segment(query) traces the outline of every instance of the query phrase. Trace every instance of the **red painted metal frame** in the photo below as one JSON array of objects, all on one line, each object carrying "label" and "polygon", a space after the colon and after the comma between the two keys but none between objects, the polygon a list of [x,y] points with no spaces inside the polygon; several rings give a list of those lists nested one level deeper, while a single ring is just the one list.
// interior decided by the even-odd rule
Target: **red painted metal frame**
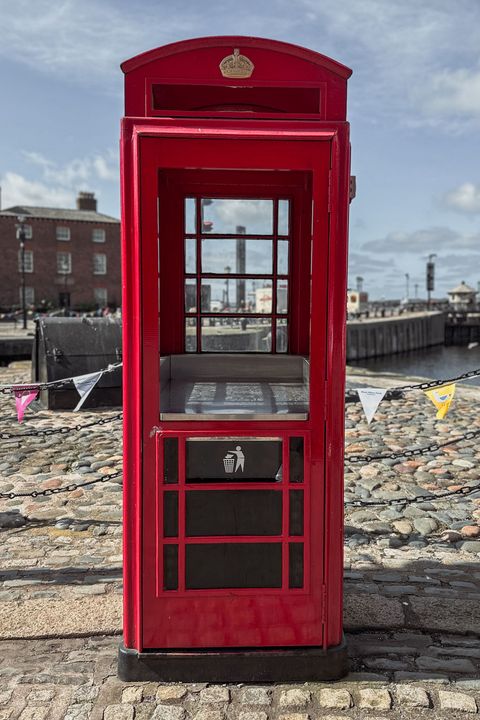
[{"label": "red painted metal frame", "polygon": [[[155,173],[162,167],[212,167],[211,142],[216,147],[213,167],[229,169],[274,169],[312,172],[314,198],[311,321],[311,396],[308,422],[202,422],[200,430],[208,435],[265,436],[306,433],[310,439],[311,513],[312,547],[323,547],[320,607],[325,630],[322,637],[325,648],[340,644],[342,633],[343,509],[343,440],[346,272],[347,256],[349,157],[348,126],[345,120],[346,79],[351,72],[334,61],[302,48],[256,38],[204,38],[161,48],[125,63],[127,116],[122,125],[122,234],[123,263],[125,448],[124,515],[124,643],[126,647],[144,650],[145,558],[155,560],[156,505],[153,479],[157,473],[157,432],[185,433],[190,428],[184,423],[158,423],[158,328],[156,308],[145,307],[158,295],[156,265],[151,250],[156,244],[156,186]],[[260,115],[235,117],[236,113],[210,113],[210,117],[160,118],[150,119],[141,116],[150,111],[145,90],[157,76],[165,82],[211,82],[212,71],[205,68],[232,51],[233,47],[240,47],[260,69],[252,84],[270,81],[275,86],[280,78],[291,85],[313,83],[326,88],[323,122],[310,120],[294,121],[295,113],[262,120]],[[202,597],[186,601],[181,619],[188,623],[201,623]],[[327,157],[331,172],[322,179],[320,158]],[[268,608],[268,593],[252,591],[263,596]],[[219,149],[228,143],[228,153]]]}]

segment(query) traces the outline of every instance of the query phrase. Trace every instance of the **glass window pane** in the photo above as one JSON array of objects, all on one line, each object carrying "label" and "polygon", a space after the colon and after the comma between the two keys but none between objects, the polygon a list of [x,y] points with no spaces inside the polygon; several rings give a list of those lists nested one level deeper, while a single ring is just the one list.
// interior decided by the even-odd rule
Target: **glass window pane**
[{"label": "glass window pane", "polygon": [[234,239],[230,238],[204,239],[202,241],[202,273],[226,273],[225,267],[229,267],[231,272],[238,274],[272,274],[272,240],[262,240],[238,238]]},{"label": "glass window pane", "polygon": [[196,202],[195,198],[185,198],[185,233],[192,234],[196,232]]},{"label": "glass window pane", "polygon": [[165,492],[163,505],[164,537],[178,537],[178,492],[174,492]]},{"label": "glass window pane", "polygon": [[164,546],[163,553],[163,561],[164,565],[163,570],[163,590],[178,590],[178,545],[171,545],[169,544]]},{"label": "glass window pane", "polygon": [[304,583],[304,566],[303,547],[303,543],[289,543],[289,588],[302,588]]},{"label": "glass window pane", "polygon": [[279,240],[277,246],[277,274],[282,275],[288,275],[289,257],[289,240]]},{"label": "glass window pane", "polygon": [[271,318],[254,318],[246,316],[233,317],[202,318],[201,339],[203,352],[271,352]]},{"label": "glass window pane", "polygon": [[196,312],[197,301],[196,294],[197,281],[194,279],[185,279],[185,312]]},{"label": "glass window pane", "polygon": [[280,588],[282,584],[282,543],[204,543],[186,545],[185,572],[186,589],[233,588]]},{"label": "glass window pane", "polygon": [[288,281],[283,279],[277,281],[277,313],[282,314],[286,314],[288,309]]},{"label": "glass window pane", "polygon": [[271,235],[273,231],[273,200],[254,199],[211,199],[209,204],[202,203],[202,225],[205,232],[212,232],[218,234],[250,234]]},{"label": "glass window pane", "polygon": [[289,235],[289,210],[290,200],[279,200],[278,205],[278,235]]},{"label": "glass window pane", "polygon": [[[282,478],[282,440],[278,438],[258,439],[230,437],[227,441],[223,438],[210,438],[206,439],[188,438],[186,442],[186,479],[187,483],[214,482],[248,482],[252,481],[271,482],[280,482]],[[240,394],[240,403],[246,405],[257,399],[248,384],[243,388],[233,384],[225,389],[225,403],[238,403]],[[218,389],[214,383],[213,390]]]},{"label": "glass window pane", "polygon": [[196,238],[185,238],[185,273],[196,273]]},{"label": "glass window pane", "polygon": [[295,490],[291,490],[289,493],[289,534],[292,536],[299,536],[303,535],[304,519],[303,491]]},{"label": "glass window pane", "polygon": [[163,447],[164,453],[164,483],[169,484],[178,484],[178,438],[165,438]]},{"label": "glass window pane", "polygon": [[284,353],[288,352],[288,322],[286,318],[279,318],[276,322],[276,353]]},{"label": "glass window pane", "polygon": [[248,279],[233,279],[225,277],[223,278],[203,278],[202,283],[202,312],[257,313],[272,313],[272,281],[262,278],[256,280]]},{"label": "glass window pane", "polygon": [[289,479],[291,483],[299,483],[303,482],[304,476],[304,441],[303,437],[291,437],[289,441]]},{"label": "glass window pane", "polygon": [[196,318],[191,318],[187,317],[185,320],[185,352],[197,352],[197,322]]}]

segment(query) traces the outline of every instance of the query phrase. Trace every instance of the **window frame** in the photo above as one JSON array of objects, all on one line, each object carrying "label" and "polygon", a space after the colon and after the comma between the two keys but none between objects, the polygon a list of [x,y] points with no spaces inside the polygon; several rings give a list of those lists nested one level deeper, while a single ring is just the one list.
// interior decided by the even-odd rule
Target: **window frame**
[{"label": "window frame", "polygon": [[[28,249],[24,249],[24,263],[23,272],[29,274],[34,272],[34,255],[33,250]],[[20,248],[18,251],[18,272],[22,273],[22,251]]]},{"label": "window frame", "polygon": [[[70,275],[72,272],[72,253],[67,251],[57,251],[56,255],[57,265],[57,275]],[[59,260],[62,255],[68,259],[68,269],[64,270],[60,269]]]},{"label": "window frame", "polygon": [[[92,242],[96,243],[101,244],[106,242],[106,232],[105,228],[93,228],[92,231]],[[96,239],[95,237],[95,233],[102,233],[102,239]]]},{"label": "window frame", "polygon": [[[106,253],[93,253],[93,275],[107,275],[107,257]],[[98,258],[103,258],[103,268],[99,269],[96,264]]]},{"label": "window frame", "polygon": [[[71,241],[71,228],[67,226],[61,226],[57,225],[56,228],[56,240],[60,242],[67,242]],[[68,237],[60,237],[61,233],[60,231],[67,231]]]}]

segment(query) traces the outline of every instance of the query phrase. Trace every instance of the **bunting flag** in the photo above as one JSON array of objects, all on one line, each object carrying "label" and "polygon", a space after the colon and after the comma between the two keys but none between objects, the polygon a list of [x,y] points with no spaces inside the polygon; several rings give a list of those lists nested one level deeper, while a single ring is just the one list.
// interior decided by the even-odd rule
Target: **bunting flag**
[{"label": "bunting flag", "polygon": [[436,415],[436,419],[443,419],[447,413],[454,397],[456,385],[451,383],[450,385],[446,385],[439,388],[424,391],[426,395],[434,404],[438,411]]},{"label": "bunting flag", "polygon": [[367,419],[368,424],[370,424],[379,405],[388,389],[372,388],[356,388],[357,392]]},{"label": "bunting flag", "polygon": [[18,422],[22,422],[24,417],[25,411],[30,404],[38,397],[38,390],[14,388],[14,392],[15,400]]},{"label": "bunting flag", "polygon": [[97,383],[103,375],[103,371],[92,373],[79,376],[72,378],[77,391],[80,395],[80,399],[77,405],[74,409],[74,412],[78,411],[82,406]]}]

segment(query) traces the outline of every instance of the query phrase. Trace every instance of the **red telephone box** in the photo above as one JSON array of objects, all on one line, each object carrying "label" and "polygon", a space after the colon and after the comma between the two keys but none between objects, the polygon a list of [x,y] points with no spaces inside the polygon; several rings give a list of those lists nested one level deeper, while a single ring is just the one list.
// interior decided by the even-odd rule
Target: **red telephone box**
[{"label": "red telephone box", "polygon": [[346,86],[351,70],[325,56],[287,43],[248,37],[211,37],[175,43],[140,55],[124,63],[126,107],[122,130],[123,270],[125,476],[124,485],[124,642],[119,651],[119,675],[128,680],[248,681],[327,679],[341,676],[346,671],[346,652],[342,631],[342,554],[345,331],[349,162]]}]

